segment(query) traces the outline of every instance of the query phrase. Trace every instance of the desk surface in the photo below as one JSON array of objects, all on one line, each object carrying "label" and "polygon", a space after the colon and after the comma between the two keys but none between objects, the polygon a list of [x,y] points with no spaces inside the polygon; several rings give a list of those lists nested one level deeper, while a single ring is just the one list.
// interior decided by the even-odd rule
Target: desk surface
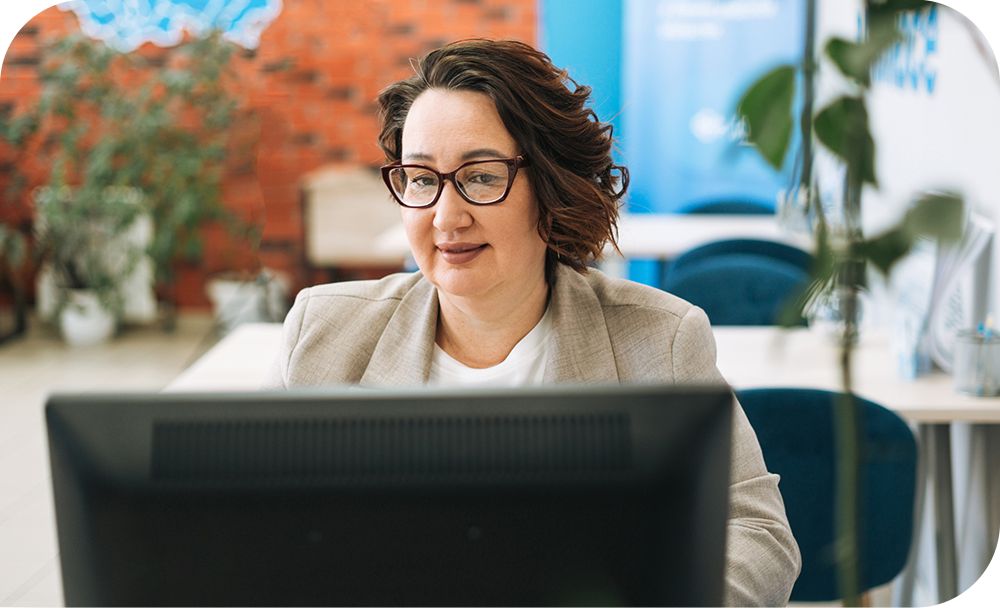
[{"label": "desk surface", "polygon": [[678,214],[622,214],[619,220],[619,245],[624,257],[649,258],[672,258],[692,248],[714,240],[745,238],[778,241],[805,249],[812,249],[811,237],[800,234],[791,234],[781,229],[774,215]]},{"label": "desk surface", "polygon": [[[714,330],[718,347],[718,367],[735,388],[786,386],[834,389],[839,388],[838,353],[833,340],[817,331],[803,328],[783,330],[767,327],[719,327]],[[899,379],[889,353],[887,339],[882,334],[863,335],[855,356],[854,374],[857,394],[893,409],[911,421],[928,423],[947,422],[1000,423],[1000,398],[979,398],[955,393],[950,376],[938,372],[910,381]],[[259,388],[280,342],[280,324],[245,324],[236,329],[184,372],[167,389],[172,391],[251,390]]]},{"label": "desk surface", "polygon": [[[715,329],[718,368],[735,388],[748,388],[770,386],[806,387],[836,390],[840,388],[839,349],[834,340],[818,331],[806,328],[784,330],[768,327],[720,327]],[[1000,423],[1000,398],[974,397],[958,393],[954,389],[951,376],[937,370],[914,380],[900,379],[890,353],[888,337],[882,333],[863,334],[854,355],[853,378],[857,394],[892,409],[911,421],[927,423],[950,422]]]}]

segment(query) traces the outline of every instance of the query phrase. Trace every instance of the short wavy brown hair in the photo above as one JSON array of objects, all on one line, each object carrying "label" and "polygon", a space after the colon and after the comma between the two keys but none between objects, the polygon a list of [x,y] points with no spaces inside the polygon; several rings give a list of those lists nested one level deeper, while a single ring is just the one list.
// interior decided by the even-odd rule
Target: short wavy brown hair
[{"label": "short wavy brown hair", "polygon": [[587,103],[592,89],[571,79],[566,70],[555,67],[547,55],[520,41],[473,39],[455,42],[432,51],[413,63],[415,75],[386,87],[378,96],[379,144],[390,163],[400,159],[402,130],[410,107],[419,95],[430,88],[483,92],[492,99],[504,125],[531,164],[527,171],[539,208],[538,233],[547,244],[546,275],[551,284],[557,262],[567,265],[583,273],[590,263],[600,258],[605,244],[609,242],[617,249],[617,223],[620,200],[629,185],[628,169],[614,164],[611,153],[614,141],[611,124],[601,122]]}]

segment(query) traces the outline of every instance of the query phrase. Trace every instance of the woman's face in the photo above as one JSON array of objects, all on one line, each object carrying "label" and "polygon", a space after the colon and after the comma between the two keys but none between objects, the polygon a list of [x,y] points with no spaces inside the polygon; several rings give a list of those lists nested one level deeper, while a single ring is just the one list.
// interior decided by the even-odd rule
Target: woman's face
[{"label": "woman's face", "polygon": [[[546,246],[537,231],[538,209],[525,169],[519,169],[507,198],[501,203],[485,206],[472,205],[460,197],[451,181],[446,181],[439,199],[432,207],[421,209],[402,208],[402,218],[412,252],[421,271],[442,295],[515,304],[521,296],[543,284]],[[491,98],[478,92],[430,89],[418,96],[407,115],[402,134],[402,162],[426,165],[442,173],[449,173],[470,160],[513,158],[520,153],[514,140],[503,124]]]}]

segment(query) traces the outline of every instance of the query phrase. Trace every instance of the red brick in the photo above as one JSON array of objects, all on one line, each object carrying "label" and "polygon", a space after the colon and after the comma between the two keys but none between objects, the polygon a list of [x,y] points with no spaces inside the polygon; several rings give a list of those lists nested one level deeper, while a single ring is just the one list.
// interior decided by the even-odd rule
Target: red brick
[{"label": "red brick", "polygon": [[[348,160],[365,165],[380,165],[384,158],[375,141],[378,129],[371,107],[377,93],[389,83],[413,74],[402,58],[419,56],[440,42],[476,36],[519,39],[531,42],[535,41],[536,0],[493,0],[457,5],[451,0],[427,0],[420,2],[377,0],[361,3],[300,0],[284,3],[281,15],[262,33],[261,44],[252,58],[235,54],[233,92],[243,98],[250,128],[233,129],[240,149],[249,148],[250,159],[231,158],[223,189],[226,206],[261,225],[265,238],[296,244],[280,251],[265,249],[257,257],[223,231],[210,229],[205,259],[197,264],[179,265],[176,298],[181,307],[205,308],[204,277],[230,264],[252,267],[263,263],[293,274],[297,289],[313,278],[323,279],[324,272],[308,276],[301,259],[301,217],[299,185],[303,174],[328,162],[330,150],[344,151]],[[27,24],[38,32],[35,36],[17,35],[7,56],[37,54],[41,44],[79,30],[75,14],[50,7]],[[40,91],[34,66],[4,66],[0,78],[0,103],[13,102],[16,112],[35,102]],[[0,166],[13,161],[34,185],[43,181],[50,167],[39,159],[37,144],[31,149],[15,151],[0,149]],[[0,219],[30,216],[30,204],[25,200],[0,203]],[[287,71],[262,71],[262,67],[291,59],[295,66]],[[142,55],[157,56],[170,53],[147,44],[139,51]],[[142,75],[123,74],[122,82],[136,82]],[[296,135],[311,134],[309,140],[296,143]],[[494,16],[498,6],[504,8],[506,18]],[[0,171],[0,187],[10,178]],[[385,269],[373,269],[372,274],[384,273]]]}]

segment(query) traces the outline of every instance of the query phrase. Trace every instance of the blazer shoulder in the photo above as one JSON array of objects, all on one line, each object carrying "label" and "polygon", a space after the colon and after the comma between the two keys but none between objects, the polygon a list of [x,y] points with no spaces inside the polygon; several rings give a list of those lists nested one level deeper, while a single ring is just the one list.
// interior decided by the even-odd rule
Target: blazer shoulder
[{"label": "blazer shoulder", "polygon": [[378,280],[325,284],[303,289],[299,294],[284,323],[284,341],[271,385],[284,387],[357,383],[367,367],[373,352],[387,325],[400,308],[407,295],[416,292],[422,293],[427,289],[420,289],[421,274],[393,274]]},{"label": "blazer shoulder", "polygon": [[351,281],[316,285],[305,290],[308,298],[325,299],[363,300],[375,302],[382,301],[399,301],[414,287],[421,277],[420,273],[397,273],[375,280]]},{"label": "blazer shoulder", "polygon": [[687,315],[694,306],[690,303],[668,292],[628,280],[610,277],[598,271],[592,269],[584,276],[606,312],[616,308],[646,309],[650,312],[658,312],[680,319]]},{"label": "blazer shoulder", "polygon": [[421,278],[420,273],[398,273],[376,280],[352,281],[317,285],[301,290],[288,317],[298,316],[301,320],[302,333],[327,334],[338,334],[345,333],[356,334],[357,339],[368,337],[374,339],[397,309],[405,296],[417,286]]},{"label": "blazer shoulder", "polygon": [[714,339],[708,319],[700,308],[667,292],[627,280],[608,277],[598,271],[590,270],[584,277],[600,304],[618,369],[619,378],[625,381],[644,381],[689,382],[714,381],[716,377]]}]

